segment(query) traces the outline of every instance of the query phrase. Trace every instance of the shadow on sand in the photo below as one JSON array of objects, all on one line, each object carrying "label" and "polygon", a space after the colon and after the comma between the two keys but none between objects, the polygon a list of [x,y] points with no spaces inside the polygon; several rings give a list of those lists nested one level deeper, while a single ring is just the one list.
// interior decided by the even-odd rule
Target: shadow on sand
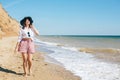
[{"label": "shadow on sand", "polygon": [[14,71],[7,69],[6,69],[2,67],[0,67],[0,71],[2,72],[14,74],[18,75],[22,75],[24,73],[17,73]]}]

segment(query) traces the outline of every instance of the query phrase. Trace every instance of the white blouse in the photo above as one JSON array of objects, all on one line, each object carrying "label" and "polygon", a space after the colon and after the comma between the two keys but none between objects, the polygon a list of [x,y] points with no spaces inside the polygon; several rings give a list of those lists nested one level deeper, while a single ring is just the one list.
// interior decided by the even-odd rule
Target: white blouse
[{"label": "white blouse", "polygon": [[19,42],[24,38],[31,38],[33,41],[34,37],[34,32],[30,29],[32,28],[26,28],[26,26],[23,30],[22,27],[19,32],[18,42]]}]

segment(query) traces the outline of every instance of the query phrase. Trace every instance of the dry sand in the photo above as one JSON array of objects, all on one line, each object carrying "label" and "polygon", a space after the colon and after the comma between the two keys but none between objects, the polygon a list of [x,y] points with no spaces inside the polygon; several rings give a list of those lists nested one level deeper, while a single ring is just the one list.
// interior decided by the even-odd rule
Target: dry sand
[{"label": "dry sand", "polygon": [[0,39],[0,80],[80,80],[80,78],[74,75],[70,72],[61,67],[61,66],[45,62],[43,57],[44,53],[40,52],[36,52],[33,57],[33,63],[32,72],[33,72],[31,76],[25,77],[21,74],[23,73],[22,62],[21,54],[19,53],[14,53],[14,49],[16,44],[17,38],[18,37],[4,37],[4,39],[3,37],[1,41]]}]

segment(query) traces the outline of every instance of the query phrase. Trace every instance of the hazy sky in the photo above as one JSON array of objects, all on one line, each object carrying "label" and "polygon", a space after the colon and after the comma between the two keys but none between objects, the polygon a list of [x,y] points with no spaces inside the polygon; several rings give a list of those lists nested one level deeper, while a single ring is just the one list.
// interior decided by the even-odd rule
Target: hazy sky
[{"label": "hazy sky", "polygon": [[30,16],[33,18],[34,22],[34,26],[39,30],[42,35],[120,35],[120,0],[0,0],[0,3],[2,3],[2,5],[6,10],[9,14],[11,16],[19,21],[24,17],[26,16]]}]

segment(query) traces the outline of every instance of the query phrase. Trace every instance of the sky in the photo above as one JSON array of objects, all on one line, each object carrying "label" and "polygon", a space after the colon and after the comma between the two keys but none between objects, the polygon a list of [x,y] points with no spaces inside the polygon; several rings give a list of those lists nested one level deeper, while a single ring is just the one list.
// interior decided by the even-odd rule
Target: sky
[{"label": "sky", "polygon": [[18,21],[19,21],[26,16],[30,16],[32,17],[34,21],[33,25],[38,29],[41,35],[120,35],[120,0],[0,0],[0,2],[5,10],[7,11],[9,15]]}]

